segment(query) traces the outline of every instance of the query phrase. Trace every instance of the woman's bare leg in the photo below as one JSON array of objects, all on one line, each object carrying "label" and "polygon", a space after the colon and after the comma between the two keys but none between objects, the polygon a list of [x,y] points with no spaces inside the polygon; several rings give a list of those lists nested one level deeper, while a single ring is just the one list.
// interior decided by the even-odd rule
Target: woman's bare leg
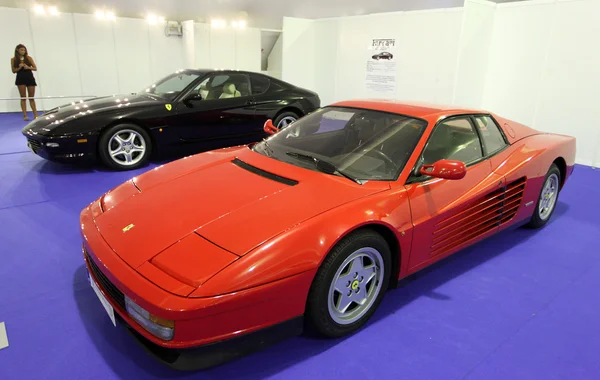
[{"label": "woman's bare leg", "polygon": [[24,85],[17,85],[21,100],[20,102],[24,120],[29,120],[27,115],[26,108],[26,86]]},{"label": "woman's bare leg", "polygon": [[35,86],[28,86],[27,89],[28,94],[29,98],[30,105],[34,115],[34,119],[38,117],[37,109],[36,108],[36,104],[34,99],[35,95]]}]

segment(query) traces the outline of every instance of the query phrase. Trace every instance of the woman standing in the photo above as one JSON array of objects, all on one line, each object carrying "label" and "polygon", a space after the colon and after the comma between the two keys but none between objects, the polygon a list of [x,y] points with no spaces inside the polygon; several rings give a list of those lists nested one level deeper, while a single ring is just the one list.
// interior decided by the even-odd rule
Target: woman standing
[{"label": "woman standing", "polygon": [[21,99],[21,107],[25,121],[29,120],[26,110],[26,97],[28,93],[31,108],[36,119],[38,116],[34,98],[35,94],[36,81],[32,71],[38,70],[32,57],[28,55],[27,49],[24,45],[20,44],[15,47],[14,58],[11,58],[11,64],[12,72],[17,74],[15,84],[17,85]]}]

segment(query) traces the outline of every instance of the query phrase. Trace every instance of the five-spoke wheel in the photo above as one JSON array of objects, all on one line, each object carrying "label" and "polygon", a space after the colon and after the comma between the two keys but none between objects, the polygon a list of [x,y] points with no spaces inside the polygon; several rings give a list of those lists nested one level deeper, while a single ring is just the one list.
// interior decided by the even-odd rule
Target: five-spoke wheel
[{"label": "five-spoke wheel", "polygon": [[555,210],[560,190],[561,182],[561,174],[559,168],[553,163],[546,175],[537,202],[536,206],[533,212],[531,220],[528,225],[529,227],[536,228],[541,227],[547,223]]},{"label": "five-spoke wheel", "polygon": [[381,254],[374,248],[366,247],[358,250],[349,255],[339,268],[334,277],[329,290],[328,307],[331,318],[337,323],[344,325],[353,323],[362,317],[370,308],[373,302],[381,290],[383,283],[383,260]]},{"label": "five-spoke wheel", "polygon": [[100,157],[105,164],[116,169],[125,170],[134,169],[139,167],[146,163],[151,151],[151,141],[146,131],[137,125],[128,124],[126,125],[117,125],[110,128],[102,134],[99,143],[99,153]]},{"label": "five-spoke wheel", "polygon": [[365,324],[374,312],[382,299],[390,281],[391,267],[391,253],[388,243],[382,236],[372,229],[361,229],[346,236],[331,250],[321,265],[310,288],[306,311],[306,319],[308,326],[320,334],[331,337],[339,337],[355,331]]}]

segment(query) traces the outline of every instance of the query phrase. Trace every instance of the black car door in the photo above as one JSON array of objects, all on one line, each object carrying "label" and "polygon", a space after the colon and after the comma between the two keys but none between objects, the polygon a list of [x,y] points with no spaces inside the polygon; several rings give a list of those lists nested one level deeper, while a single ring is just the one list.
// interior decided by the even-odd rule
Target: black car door
[{"label": "black car door", "polygon": [[251,93],[248,75],[240,73],[215,73],[202,80],[185,99],[174,104],[174,112],[168,119],[168,124],[182,142],[191,143],[209,143],[213,142],[217,145],[231,145],[247,141],[254,135],[257,124],[255,116],[255,108],[254,99]]}]

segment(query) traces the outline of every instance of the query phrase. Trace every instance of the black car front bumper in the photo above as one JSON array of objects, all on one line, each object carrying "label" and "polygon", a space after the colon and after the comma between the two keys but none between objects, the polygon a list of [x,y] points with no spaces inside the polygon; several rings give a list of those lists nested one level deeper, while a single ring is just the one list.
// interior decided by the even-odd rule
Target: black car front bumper
[{"label": "black car front bumper", "polygon": [[31,134],[26,132],[22,134],[27,138],[27,147],[35,154],[47,160],[59,162],[91,161],[96,159],[97,134],[83,134],[55,137],[38,134]]}]

